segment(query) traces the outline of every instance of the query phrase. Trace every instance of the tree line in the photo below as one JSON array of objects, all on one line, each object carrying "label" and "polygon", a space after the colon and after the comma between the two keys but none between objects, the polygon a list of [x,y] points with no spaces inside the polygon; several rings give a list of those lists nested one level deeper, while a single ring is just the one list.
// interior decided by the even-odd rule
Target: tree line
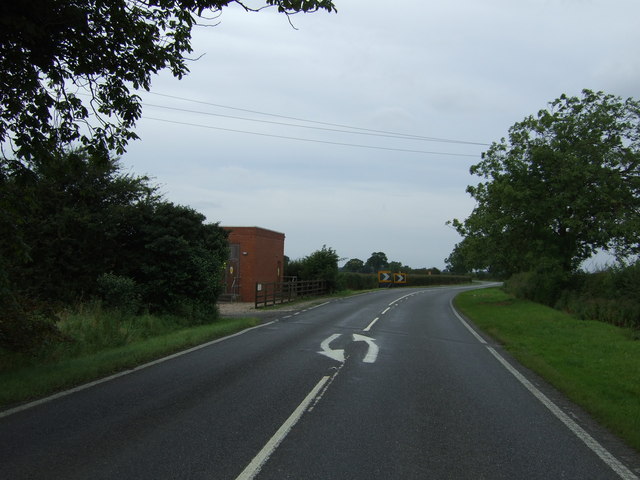
[{"label": "tree line", "polygon": [[412,268],[397,261],[389,261],[387,255],[383,252],[373,252],[366,261],[356,258],[349,259],[342,268],[342,272],[359,273],[376,273],[383,270],[389,270],[395,272],[402,272],[407,273],[411,272],[421,274],[438,274],[442,272],[437,267],[425,268]]}]

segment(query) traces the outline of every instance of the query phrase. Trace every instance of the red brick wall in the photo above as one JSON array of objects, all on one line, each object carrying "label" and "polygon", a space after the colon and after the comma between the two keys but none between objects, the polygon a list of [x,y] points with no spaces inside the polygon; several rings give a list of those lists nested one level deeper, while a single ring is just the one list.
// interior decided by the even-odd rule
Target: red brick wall
[{"label": "red brick wall", "polygon": [[240,301],[251,302],[255,301],[255,288],[257,282],[262,283],[282,281],[283,277],[284,253],[284,246],[285,234],[258,227],[222,227],[229,232],[229,244],[240,244],[239,264],[240,284]]}]

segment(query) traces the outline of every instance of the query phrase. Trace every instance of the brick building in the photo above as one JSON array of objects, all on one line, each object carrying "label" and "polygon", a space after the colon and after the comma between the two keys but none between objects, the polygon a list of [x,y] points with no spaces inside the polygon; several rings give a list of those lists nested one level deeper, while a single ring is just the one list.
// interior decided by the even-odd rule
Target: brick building
[{"label": "brick building", "polygon": [[221,227],[229,232],[230,257],[226,267],[225,284],[225,298],[246,302],[254,302],[256,283],[263,283],[283,281],[284,253],[284,246],[285,234],[258,227]]}]

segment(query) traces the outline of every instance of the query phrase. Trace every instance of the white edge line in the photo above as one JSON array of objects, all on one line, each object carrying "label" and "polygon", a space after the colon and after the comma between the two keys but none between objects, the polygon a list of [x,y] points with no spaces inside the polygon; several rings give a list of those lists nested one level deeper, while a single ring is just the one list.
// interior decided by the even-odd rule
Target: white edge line
[{"label": "white edge line", "polygon": [[477,333],[471,327],[454,308],[452,301],[450,301],[450,305],[453,312],[460,321],[487,349],[502,365],[511,374],[528,390],[580,440],[624,480],[638,480],[638,477],[613,456],[610,452],[567,415],[552,401],[545,395],[508,362]]},{"label": "white edge line", "polygon": [[0,419],[51,401],[113,380],[138,371],[193,352],[241,335],[253,330],[267,326],[277,322],[279,320],[274,320],[269,322],[245,329],[239,332],[220,338],[211,341],[170,355],[117,373],[61,392],[6,410],[0,412]]},{"label": "white edge line", "polygon": [[306,310],[312,310],[326,305],[332,302],[330,301],[329,301],[313,306],[310,307]]},{"label": "white edge line", "polygon": [[453,299],[451,299],[449,303],[451,309],[454,314],[458,319],[473,335],[480,343],[486,345],[487,343],[482,336],[481,336],[466,322],[462,316],[458,313],[453,304]]},{"label": "white edge line", "polygon": [[259,472],[262,467],[302,416],[307,408],[314,400],[325,384],[331,377],[329,376],[324,376],[309,393],[288,418],[240,474],[235,480],[252,480]]}]

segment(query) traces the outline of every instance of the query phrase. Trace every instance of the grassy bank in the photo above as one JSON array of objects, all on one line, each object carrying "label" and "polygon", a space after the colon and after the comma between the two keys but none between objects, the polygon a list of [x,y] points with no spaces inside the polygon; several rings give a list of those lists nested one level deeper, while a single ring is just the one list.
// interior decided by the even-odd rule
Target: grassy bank
[{"label": "grassy bank", "polygon": [[92,380],[110,375],[214,339],[226,336],[257,324],[257,320],[253,318],[241,318],[239,319],[222,319],[210,324],[180,329],[169,333],[133,341],[117,347],[106,347],[90,353],[77,353],[77,346],[63,354],[60,346],[52,350],[48,355],[29,359],[0,350],[0,409],[6,407],[51,394]]},{"label": "grassy bank", "polygon": [[580,405],[602,424],[618,435],[640,452],[640,341],[637,330],[621,328],[595,321],[580,320],[556,310],[524,300],[519,300],[496,288],[465,292],[456,297],[455,306],[484,331],[503,344],[508,351],[520,362],[543,377],[573,401]]}]

